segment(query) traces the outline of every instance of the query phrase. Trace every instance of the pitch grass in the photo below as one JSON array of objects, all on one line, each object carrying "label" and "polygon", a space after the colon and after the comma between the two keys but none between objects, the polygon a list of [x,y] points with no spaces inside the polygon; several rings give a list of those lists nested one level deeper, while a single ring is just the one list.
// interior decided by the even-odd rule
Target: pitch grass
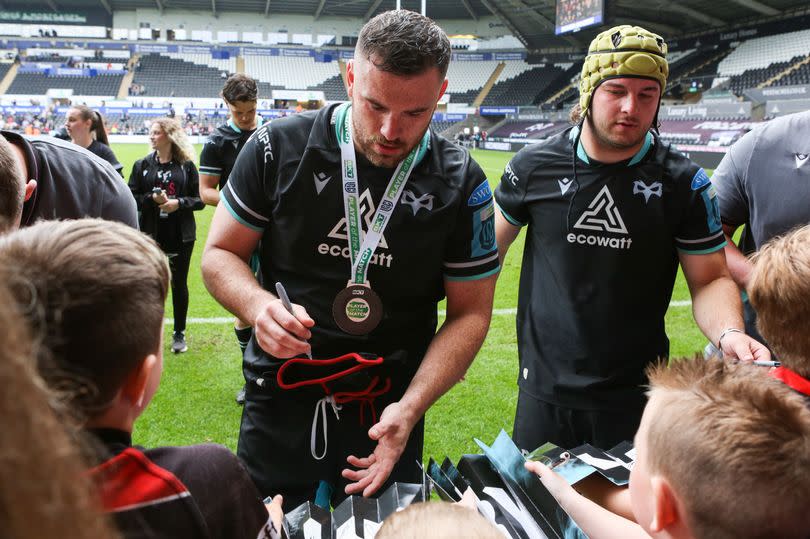
[{"label": "pitch grass", "polygon": [[[161,386],[151,405],[136,425],[134,442],[148,447],[213,442],[236,448],[241,410],[235,403],[234,396],[243,383],[240,364],[241,358],[230,323],[190,323],[187,328],[188,352],[180,355],[170,354],[171,327],[167,326],[164,335],[164,372]],[[464,381],[456,386],[436,403],[427,414],[425,445],[425,456],[459,458],[464,453],[478,453],[473,436],[490,443],[502,428],[511,433],[517,394],[518,366],[514,315],[495,314],[484,344]],[[212,207],[196,213],[198,238],[193,255],[189,280],[191,298],[189,316],[195,318],[230,317],[204,289],[200,273],[200,257],[213,212]],[[706,342],[693,322],[690,307],[671,307],[666,319],[673,357],[688,356],[701,349]],[[495,310],[516,308],[519,273],[524,234],[522,232],[509,251],[496,291]],[[483,150],[472,153],[485,171],[493,187],[499,182],[503,168],[512,154]],[[150,151],[146,144],[117,144],[112,147],[128,174],[133,162]],[[690,295],[683,279],[679,274],[672,300],[688,300]],[[171,299],[168,299],[166,317],[172,317]]]}]

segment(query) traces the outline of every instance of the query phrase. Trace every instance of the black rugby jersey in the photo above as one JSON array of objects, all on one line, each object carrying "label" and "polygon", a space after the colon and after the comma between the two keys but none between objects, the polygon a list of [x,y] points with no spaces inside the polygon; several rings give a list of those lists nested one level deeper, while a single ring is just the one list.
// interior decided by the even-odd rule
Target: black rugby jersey
[{"label": "black rugby jersey", "polygon": [[[311,341],[315,358],[325,358],[349,352],[371,352],[385,355],[395,350],[407,351],[408,370],[414,372],[435,332],[437,321],[436,303],[445,296],[443,279],[472,280],[495,274],[499,268],[494,233],[494,205],[486,176],[466,151],[431,132],[427,155],[415,166],[369,266],[368,280],[383,302],[384,314],[380,325],[368,336],[354,337],[339,331],[332,317],[332,300],[349,282],[351,268],[342,194],[341,157],[335,131],[332,107],[280,119],[259,128],[245,146],[222,193],[222,203],[240,223],[263,233],[261,241],[261,279],[271,291],[275,282],[283,282],[292,301],[303,305],[316,323]],[[363,228],[367,228],[394,170],[374,167],[358,153],[359,194]],[[271,362],[252,340],[245,361],[265,367]]]},{"label": "black rugby jersey", "polygon": [[199,172],[202,174],[219,177],[219,185],[220,191],[226,183],[232,170],[238,154],[255,130],[241,130],[230,118],[227,123],[220,126],[209,136],[201,152]]},{"label": "black rugby jersey", "polygon": [[714,252],[725,246],[714,190],[705,171],[650,133],[642,149],[632,159],[613,164],[591,162],[579,144],[574,175],[573,145],[576,127],[518,152],[507,166],[494,196],[501,212],[513,225],[528,225],[520,281],[517,323],[520,363],[519,384],[522,390],[542,400],[571,408],[596,409],[643,401],[644,367],[654,360],[668,356],[669,344],[663,319],[670,301],[678,264],[678,251],[695,254]]}]

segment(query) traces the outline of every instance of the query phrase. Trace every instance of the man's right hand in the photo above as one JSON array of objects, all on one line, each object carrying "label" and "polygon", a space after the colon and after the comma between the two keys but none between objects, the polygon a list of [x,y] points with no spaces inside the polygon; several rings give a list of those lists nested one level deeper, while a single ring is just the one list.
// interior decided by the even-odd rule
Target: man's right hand
[{"label": "man's right hand", "polygon": [[308,341],[311,337],[310,329],[316,324],[301,305],[292,304],[295,317],[287,311],[280,300],[276,299],[266,304],[256,317],[253,325],[256,338],[258,343],[263,350],[274,357],[281,359],[285,359],[312,352]]}]

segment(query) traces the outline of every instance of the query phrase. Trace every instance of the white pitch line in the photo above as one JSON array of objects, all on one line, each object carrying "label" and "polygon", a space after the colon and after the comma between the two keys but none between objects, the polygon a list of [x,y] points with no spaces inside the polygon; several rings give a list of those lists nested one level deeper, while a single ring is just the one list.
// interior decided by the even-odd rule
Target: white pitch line
[{"label": "white pitch line", "polygon": [[[187,324],[209,324],[213,325],[218,324],[233,323],[234,319],[233,317],[213,317],[209,318],[187,318]],[[517,312],[517,308],[507,308],[505,309],[493,309],[493,316],[515,316]],[[670,307],[680,308],[691,306],[692,302],[689,300],[676,300],[670,302]],[[172,325],[174,320],[170,318],[164,318],[164,325]],[[439,310],[438,312],[439,316],[446,316],[446,310]]]}]

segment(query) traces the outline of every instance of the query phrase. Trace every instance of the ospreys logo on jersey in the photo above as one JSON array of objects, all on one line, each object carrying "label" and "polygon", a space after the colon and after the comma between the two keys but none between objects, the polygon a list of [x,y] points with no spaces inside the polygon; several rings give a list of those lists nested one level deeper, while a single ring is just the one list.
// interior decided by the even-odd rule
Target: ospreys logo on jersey
[{"label": "ospreys logo on jersey", "polygon": [[[348,245],[348,231],[347,222],[345,216],[336,223],[327,236],[329,240],[319,244],[316,249],[319,254],[334,257],[350,258],[350,253]],[[359,197],[361,220],[365,225],[364,232],[376,226],[372,222],[376,209],[370,192],[367,188]],[[378,265],[390,268],[393,261],[393,255],[379,252],[375,252],[370,261],[370,265]],[[389,248],[384,234],[381,239],[377,250]]]},{"label": "ospreys logo on jersey", "polygon": [[430,194],[425,194],[418,197],[412,190],[405,189],[402,194],[401,203],[408,206],[412,209],[414,217],[422,208],[428,212],[432,211],[433,207],[434,195]]},{"label": "ospreys logo on jersey", "polygon": [[[576,229],[599,232],[603,234],[569,232],[566,238],[568,242],[574,244],[607,247],[617,249],[630,249],[632,242],[627,229],[608,187],[605,184],[572,227]],[[620,235],[625,237],[618,237],[614,235]],[[610,236],[603,233],[610,233]]]},{"label": "ospreys logo on jersey", "polygon": [[655,196],[661,198],[663,193],[662,183],[659,181],[653,182],[649,185],[642,180],[635,180],[633,186],[633,194],[642,194],[646,203],[649,203],[650,197]]}]

